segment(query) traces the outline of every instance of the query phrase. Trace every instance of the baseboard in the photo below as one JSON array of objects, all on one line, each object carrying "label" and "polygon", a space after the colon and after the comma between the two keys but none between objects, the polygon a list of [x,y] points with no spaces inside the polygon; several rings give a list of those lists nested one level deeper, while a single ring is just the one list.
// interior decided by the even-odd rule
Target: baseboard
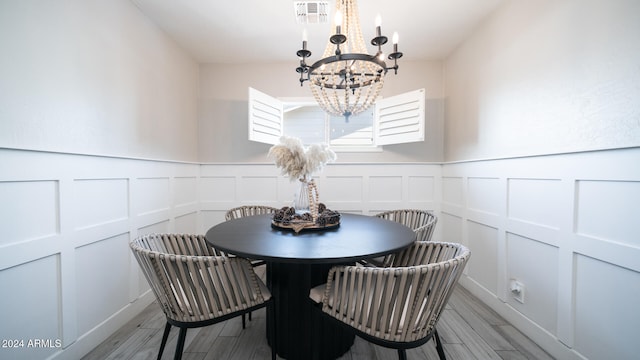
[{"label": "baseboard", "polygon": [[48,360],[76,360],[81,358],[90,352],[133,318],[140,313],[155,300],[151,291],[147,292],[134,301],[130,303],[119,311],[91,330],[79,337],[76,341],[52,355]]},{"label": "baseboard", "polygon": [[553,357],[557,359],[576,360],[587,360],[586,358],[564,344],[554,335],[541,327],[506,303],[501,300],[494,294],[489,291],[467,276],[461,276],[459,284],[485,304],[500,315],[508,322],[538,345]]}]

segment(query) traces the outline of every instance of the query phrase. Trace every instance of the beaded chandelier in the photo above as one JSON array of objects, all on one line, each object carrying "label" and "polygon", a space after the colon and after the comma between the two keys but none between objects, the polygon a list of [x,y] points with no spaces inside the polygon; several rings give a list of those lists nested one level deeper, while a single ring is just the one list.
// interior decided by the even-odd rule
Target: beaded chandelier
[{"label": "beaded chandelier", "polygon": [[386,44],[389,39],[381,34],[380,15],[376,19],[376,36],[371,40],[371,44],[377,47],[379,51],[374,55],[369,55],[364,42],[359,21],[357,4],[357,0],[336,0],[335,26],[322,58],[311,65],[306,64],[306,59],[312,55],[307,48],[306,32],[303,36],[302,49],[297,51],[297,55],[300,59],[300,65],[296,70],[300,75],[300,80],[301,87],[305,81],[309,81],[312,94],[322,109],[326,112],[336,116],[344,116],[347,121],[351,115],[356,115],[364,111],[373,105],[383,87],[385,75],[389,69],[393,69],[396,75],[398,68],[397,61],[403,54],[397,50],[398,35],[394,32],[393,39],[393,52],[388,55],[388,59],[393,61],[394,66],[388,68],[382,50],[382,45]]}]

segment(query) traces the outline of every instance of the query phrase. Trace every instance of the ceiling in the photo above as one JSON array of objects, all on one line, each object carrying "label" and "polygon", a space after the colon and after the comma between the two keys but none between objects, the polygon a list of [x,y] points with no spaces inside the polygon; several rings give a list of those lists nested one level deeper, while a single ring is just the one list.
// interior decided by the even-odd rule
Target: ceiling
[{"label": "ceiling", "polygon": [[[297,59],[295,53],[300,49],[303,29],[307,30],[309,48],[313,53],[311,61],[319,59],[328,41],[331,24],[297,24],[292,0],[131,0],[139,9],[200,63],[243,63],[292,61]],[[382,18],[382,33],[390,38],[395,30],[400,34],[399,50],[404,52],[404,60],[443,59],[488,15],[505,0],[362,0],[358,3],[363,36],[368,45],[374,34],[376,14],[380,14]],[[331,19],[336,0],[329,0]]]}]

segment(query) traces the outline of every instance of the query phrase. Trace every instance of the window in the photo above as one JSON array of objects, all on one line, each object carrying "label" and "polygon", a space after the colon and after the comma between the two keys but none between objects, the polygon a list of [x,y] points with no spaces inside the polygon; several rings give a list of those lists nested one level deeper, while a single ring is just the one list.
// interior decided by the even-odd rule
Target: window
[{"label": "window", "polygon": [[373,146],[373,109],[349,118],[346,122],[344,117],[331,116],[323,111],[313,100],[304,101],[288,100],[283,101],[284,106],[283,115],[283,134],[300,138],[305,145],[316,143],[326,143],[334,147]]},{"label": "window", "polygon": [[342,117],[337,117],[326,114],[313,100],[279,100],[251,88],[249,88],[249,140],[272,144],[276,144],[282,135],[299,137],[305,144],[326,143],[335,149],[372,148],[376,146],[420,141],[424,141],[424,89],[378,100],[373,108],[358,115],[350,117],[348,122]]}]

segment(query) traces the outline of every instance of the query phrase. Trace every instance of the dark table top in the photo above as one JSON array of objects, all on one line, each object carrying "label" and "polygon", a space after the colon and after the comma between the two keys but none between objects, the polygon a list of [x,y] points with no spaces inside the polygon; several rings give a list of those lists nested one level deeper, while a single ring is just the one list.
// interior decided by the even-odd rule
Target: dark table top
[{"label": "dark table top", "polygon": [[223,222],[209,229],[206,234],[207,241],[218,249],[243,257],[286,263],[321,263],[326,264],[348,262],[379,256],[398,251],[411,244],[415,238],[414,232],[404,225],[376,217],[350,214],[342,214],[340,227],[323,231],[305,230],[297,234],[291,230],[283,230],[271,227],[271,215],[250,216]]}]

